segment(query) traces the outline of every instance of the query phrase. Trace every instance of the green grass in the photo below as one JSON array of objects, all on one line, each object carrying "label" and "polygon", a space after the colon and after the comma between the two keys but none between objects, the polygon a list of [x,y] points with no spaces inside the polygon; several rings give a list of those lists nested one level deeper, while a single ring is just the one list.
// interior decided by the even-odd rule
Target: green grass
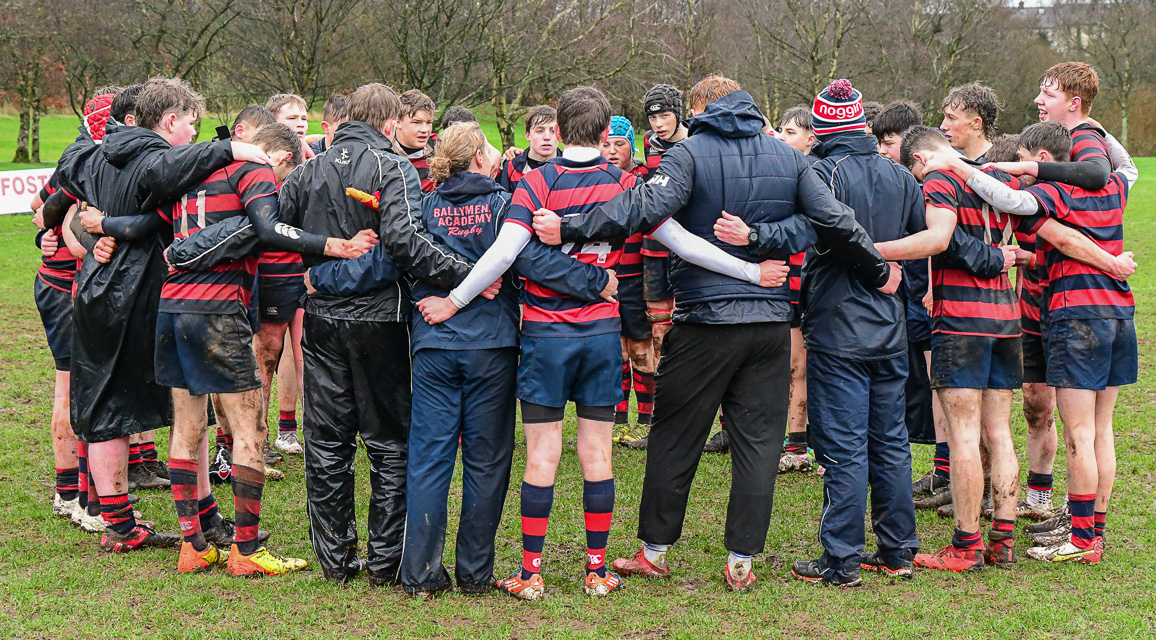
[{"label": "green grass", "polygon": [[[234,579],[220,571],[204,576],[178,575],[173,549],[114,556],[100,551],[98,541],[50,514],[53,468],[49,428],[53,379],[52,362],[31,295],[37,258],[29,216],[0,217],[0,314],[6,326],[0,346],[0,604],[0,638],[349,638],[372,637],[520,638],[693,638],[722,636],[788,638],[968,638],[1153,637],[1156,633],[1156,562],[1152,515],[1156,510],[1154,357],[1156,268],[1156,158],[1139,161],[1142,176],[1129,203],[1125,233],[1141,267],[1131,282],[1138,299],[1137,323],[1141,347],[1140,383],[1121,392],[1117,413],[1118,473],[1109,521],[1111,537],[1107,561],[1095,567],[1046,565],[1024,560],[1010,570],[989,569],[975,576],[920,573],[913,581],[897,583],[866,575],[864,587],[849,591],[809,587],[786,577],[791,561],[820,555],[816,534],[822,495],[819,477],[792,475],[780,478],[766,552],[755,560],[760,582],[749,594],[725,592],[721,570],[730,460],[726,455],[704,455],[693,490],[683,538],[670,554],[675,576],[668,582],[629,581],[622,593],[595,601],[582,594],[579,582],[584,554],[580,475],[576,461],[573,418],[568,419],[556,501],[544,557],[549,596],[540,603],[524,603],[495,595],[469,598],[452,593],[424,603],[393,589],[373,589],[363,579],[342,587],[326,582],[317,571],[257,582]],[[303,469],[299,457],[284,462],[287,479],[267,487],[262,524],[273,531],[272,549],[314,561],[308,540]],[[645,452],[614,450],[618,503],[608,555],[633,553]],[[524,437],[519,429],[512,485],[497,542],[498,572],[511,570],[520,560],[517,481],[525,460]],[[171,496],[165,491],[143,491],[139,508],[164,531],[178,531]],[[950,540],[952,524],[920,511],[917,525],[924,549],[936,549]],[[357,461],[359,520],[364,523],[369,492],[364,456]],[[459,475],[453,486],[446,562],[451,562],[461,488]],[[1026,474],[1025,425],[1018,402],[1012,412],[1022,472]],[[932,447],[914,447],[916,473],[929,468]],[[233,509],[230,490],[216,490],[224,513]],[[1057,463],[1057,489],[1066,485],[1062,451]],[[166,434],[158,431],[158,446],[166,457]]]}]

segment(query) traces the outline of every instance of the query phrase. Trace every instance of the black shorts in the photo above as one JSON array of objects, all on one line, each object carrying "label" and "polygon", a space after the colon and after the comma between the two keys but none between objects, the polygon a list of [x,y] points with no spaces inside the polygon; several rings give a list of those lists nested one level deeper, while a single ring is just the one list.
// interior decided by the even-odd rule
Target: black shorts
[{"label": "black shorts", "polygon": [[1023,383],[1044,383],[1046,379],[1046,349],[1041,335],[1024,332],[1021,337],[1023,358]]},{"label": "black shorts", "polygon": [[1005,389],[1018,389],[1022,387],[1023,369],[1021,341],[1020,337],[995,337],[951,334],[938,332],[933,334],[930,377],[932,388]]},{"label": "black shorts", "polygon": [[647,340],[652,338],[652,327],[646,313],[647,307],[643,295],[643,278],[638,276],[620,278],[618,284],[618,293],[620,316],[622,323],[622,337],[632,340]]},{"label": "black shorts", "polygon": [[669,257],[661,258],[643,256],[643,273],[644,297],[647,302],[656,302],[668,300],[674,297],[669,278],[670,262]]},{"label": "black shorts", "polygon": [[55,362],[55,368],[59,371],[70,371],[72,328],[72,296],[70,291],[63,290],[46,283],[37,275],[34,287],[35,301],[41,317],[49,347]]},{"label": "black shorts", "polygon": [[227,314],[162,313],[158,314],[155,360],[156,379],[158,384],[187,390],[192,395],[202,395],[210,393],[237,393],[262,387],[253,346],[253,334],[247,315],[242,312]]},{"label": "black shorts", "polygon": [[791,306],[792,314],[790,322],[790,326],[792,329],[801,328],[801,323],[803,315],[802,306],[799,302],[792,302]]},{"label": "black shorts", "polygon": [[260,276],[258,280],[258,296],[261,322],[280,323],[287,323],[291,322],[297,310],[303,307],[302,301],[306,293],[303,276],[288,276],[280,277]]}]

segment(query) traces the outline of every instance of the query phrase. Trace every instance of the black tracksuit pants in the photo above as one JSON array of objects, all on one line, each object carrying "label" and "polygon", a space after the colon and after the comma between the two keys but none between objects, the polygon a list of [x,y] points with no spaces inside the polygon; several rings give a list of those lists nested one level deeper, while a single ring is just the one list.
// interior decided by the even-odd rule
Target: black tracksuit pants
[{"label": "black tracksuit pants", "polygon": [[406,466],[411,397],[409,326],[401,322],[366,322],[324,318],[306,312],[304,323],[304,454],[311,542],[326,578],[344,582],[360,572],[354,493],[354,460],[357,434],[363,439],[368,457],[371,490],[368,523],[367,568],[374,583],[394,583],[398,579],[406,514]]},{"label": "black tracksuit pants", "polygon": [[786,427],[790,371],[790,335],[788,322],[723,325],[675,323],[665,338],[664,351],[656,377],[655,405],[639,517],[638,538],[652,544],[674,544],[681,535],[691,485],[719,404],[727,418],[732,464],[732,481],[726,521],[725,546],[729,551],[752,555],[763,551],[769,526],[777,471]]}]

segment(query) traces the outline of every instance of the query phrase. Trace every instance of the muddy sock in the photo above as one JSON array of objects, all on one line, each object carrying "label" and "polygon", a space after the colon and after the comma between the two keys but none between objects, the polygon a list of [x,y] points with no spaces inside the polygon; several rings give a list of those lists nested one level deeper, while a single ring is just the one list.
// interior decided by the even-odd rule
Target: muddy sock
[{"label": "muddy sock", "polygon": [[786,452],[797,455],[801,455],[807,453],[807,432],[788,433],[787,442],[785,449]]},{"label": "muddy sock", "polygon": [[76,500],[79,489],[79,468],[61,469],[56,469],[56,493],[60,496],[62,500],[69,501]]},{"label": "muddy sock", "polygon": [[216,437],[215,441],[218,447],[219,448],[227,450],[231,452],[233,447],[233,439],[231,434],[226,434],[218,424]]},{"label": "muddy sock", "polygon": [[233,484],[236,510],[235,521],[235,544],[242,555],[251,555],[259,549],[258,534],[262,496],[265,479],[264,471],[241,465],[233,465]]},{"label": "muddy sock", "polygon": [[298,425],[295,415],[295,411],[280,411],[280,415],[278,425],[278,429],[279,433],[285,433],[287,432],[296,433]]},{"label": "muddy sock", "polygon": [[993,522],[991,530],[1003,533],[1014,533],[1014,520],[998,519],[997,517]]},{"label": "muddy sock", "polygon": [[523,481],[521,488],[520,508],[523,543],[523,563],[520,577],[525,580],[535,573],[540,573],[543,548],[554,497],[554,485],[542,486],[532,485]]},{"label": "muddy sock", "polygon": [[633,385],[637,403],[637,424],[649,426],[652,422],[654,397],[654,373],[633,369]]},{"label": "muddy sock", "polygon": [[92,473],[90,464],[87,472],[88,494],[88,512],[89,516],[94,517],[101,516],[102,512],[101,506],[101,502]]},{"label": "muddy sock", "polygon": [[966,532],[957,528],[952,540],[952,545],[958,550],[972,550],[978,548],[982,548],[982,537],[980,531],[972,532]]},{"label": "muddy sock", "polygon": [[[130,444],[128,463],[130,469],[139,468],[139,466],[143,461],[141,454],[140,446],[137,444]],[[135,467],[134,465],[139,465]]]},{"label": "muddy sock", "polygon": [[935,445],[934,460],[934,474],[945,480],[949,480],[950,464],[950,450],[947,442],[937,442]]},{"label": "muddy sock", "polygon": [[197,552],[204,551],[207,547],[207,543],[204,537],[198,512],[198,489],[197,466],[196,461],[184,459],[170,458],[169,465],[171,488],[177,512],[180,529],[185,543],[190,543]]},{"label": "muddy sock", "polygon": [[1106,512],[1096,511],[1094,513],[1094,530],[1095,536],[1103,538],[1106,525]]},{"label": "muddy sock", "polygon": [[213,494],[210,492],[207,496],[199,498],[197,508],[200,524],[202,531],[210,529],[217,525],[220,517],[218,505]]},{"label": "muddy sock", "polygon": [[88,496],[89,488],[88,483],[87,460],[87,450],[86,443],[82,442],[78,442],[78,502],[81,508],[87,512],[88,504]]},{"label": "muddy sock", "polygon": [[656,565],[664,560],[665,553],[670,549],[670,545],[660,545],[643,542],[642,550],[645,559],[649,562]]},{"label": "muddy sock", "polygon": [[614,478],[600,481],[584,481],[583,500],[588,559],[586,569],[587,573],[595,573],[600,577],[605,577],[606,573],[605,558],[609,531],[611,524],[615,499],[615,485]]},{"label": "muddy sock", "polygon": [[136,523],[132,507],[128,502],[126,493],[100,497],[100,511],[107,529],[122,536],[127,535],[136,527]]},{"label": "muddy sock", "polygon": [[732,576],[737,566],[742,565],[748,572],[751,568],[752,556],[729,551],[727,565],[732,574]]},{"label": "muddy sock", "polygon": [[1027,500],[1029,504],[1038,506],[1047,505],[1051,503],[1052,490],[1053,486],[1053,477],[1052,473],[1044,474],[1029,472],[1027,480],[1028,489],[1027,494]]},{"label": "muddy sock", "polygon": [[154,442],[150,440],[140,443],[139,448],[142,460],[147,462],[150,461],[158,461],[158,453]]}]

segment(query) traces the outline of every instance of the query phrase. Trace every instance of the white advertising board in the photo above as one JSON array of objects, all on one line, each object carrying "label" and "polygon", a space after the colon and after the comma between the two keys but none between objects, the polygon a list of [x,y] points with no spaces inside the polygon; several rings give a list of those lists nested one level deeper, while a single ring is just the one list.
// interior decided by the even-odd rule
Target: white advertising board
[{"label": "white advertising board", "polygon": [[0,215],[29,212],[32,199],[54,172],[53,167],[35,169],[7,171],[0,172]]}]

